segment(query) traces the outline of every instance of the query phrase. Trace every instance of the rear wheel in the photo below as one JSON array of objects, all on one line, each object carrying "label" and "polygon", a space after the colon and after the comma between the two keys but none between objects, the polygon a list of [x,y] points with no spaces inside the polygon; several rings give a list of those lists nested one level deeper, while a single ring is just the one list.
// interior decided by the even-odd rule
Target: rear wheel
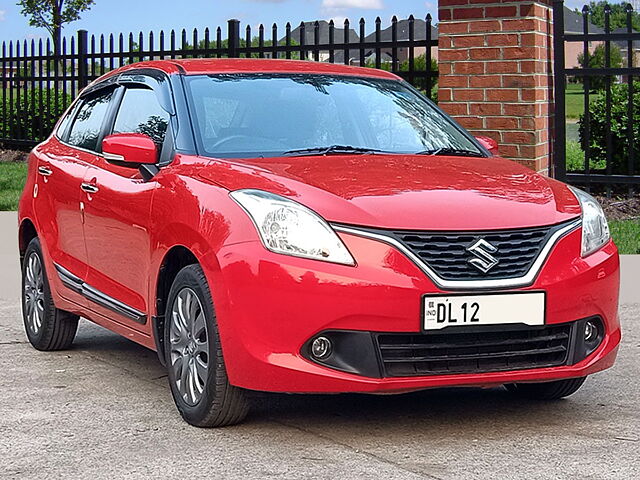
[{"label": "rear wheel", "polygon": [[44,266],[40,241],[35,237],[29,244],[26,250],[22,267],[22,308],[24,324],[28,339],[34,348],[44,351],[64,350],[70,347],[76,334],[79,317],[71,313],[55,308]]},{"label": "rear wheel", "polygon": [[522,397],[539,400],[557,400],[572,395],[582,386],[587,377],[580,378],[569,379],[550,382],[538,383],[524,383],[508,384],[504,386],[508,391]]},{"label": "rear wheel", "polygon": [[192,425],[200,427],[220,427],[241,422],[248,413],[248,402],[244,391],[229,384],[222,352],[212,297],[204,273],[199,265],[191,265],[182,269],[175,278],[169,294],[166,313],[165,344],[169,383],[176,406],[184,419]]}]

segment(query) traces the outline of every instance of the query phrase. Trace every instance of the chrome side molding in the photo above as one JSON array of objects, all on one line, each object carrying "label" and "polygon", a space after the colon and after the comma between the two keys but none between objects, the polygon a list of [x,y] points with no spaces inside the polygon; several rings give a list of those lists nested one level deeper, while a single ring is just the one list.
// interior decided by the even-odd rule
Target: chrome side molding
[{"label": "chrome side molding", "polygon": [[147,320],[147,315],[134,308],[127,305],[114,298],[109,296],[97,289],[86,283],[81,279],[59,265],[54,264],[59,277],[62,283],[68,288],[83,296],[94,303],[110,310],[140,324],[146,324]]}]

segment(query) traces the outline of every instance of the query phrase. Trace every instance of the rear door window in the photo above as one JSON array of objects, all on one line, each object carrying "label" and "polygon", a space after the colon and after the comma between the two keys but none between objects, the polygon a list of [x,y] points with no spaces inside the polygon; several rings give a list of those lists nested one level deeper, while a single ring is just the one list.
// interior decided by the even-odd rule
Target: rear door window
[{"label": "rear door window", "polygon": [[109,103],[113,94],[113,90],[101,92],[85,99],[80,107],[72,125],[67,142],[71,145],[81,148],[97,152],[101,152],[101,146],[97,143],[101,135],[103,124],[108,111]]}]

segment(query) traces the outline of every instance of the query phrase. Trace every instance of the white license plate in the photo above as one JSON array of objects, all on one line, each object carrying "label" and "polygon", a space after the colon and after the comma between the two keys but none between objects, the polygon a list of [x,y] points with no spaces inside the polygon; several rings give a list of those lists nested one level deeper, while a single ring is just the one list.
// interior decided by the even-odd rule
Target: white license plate
[{"label": "white license plate", "polygon": [[470,326],[516,324],[539,325],[545,325],[545,292],[524,292],[518,293],[470,295],[423,295],[423,330],[437,330],[454,326]]}]

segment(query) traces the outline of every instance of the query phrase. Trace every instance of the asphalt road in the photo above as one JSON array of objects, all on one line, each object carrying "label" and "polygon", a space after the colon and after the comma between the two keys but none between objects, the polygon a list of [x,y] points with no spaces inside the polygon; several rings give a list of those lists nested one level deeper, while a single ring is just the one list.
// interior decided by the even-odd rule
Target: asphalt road
[{"label": "asphalt road", "polygon": [[514,400],[501,389],[445,389],[395,396],[338,395],[319,396],[255,394],[253,412],[243,425],[215,430],[196,429],[183,423],[173,405],[163,370],[154,353],[83,320],[73,348],[67,352],[40,353],[27,344],[16,297],[19,283],[15,247],[15,214],[1,214],[0,227],[0,478],[217,478],[412,479],[473,479],[477,478],[544,479],[640,478],[640,297],[637,286],[640,276],[639,259],[624,258],[625,288],[621,313],[625,338],[615,368],[591,377],[579,392],[567,400],[548,404]]}]

